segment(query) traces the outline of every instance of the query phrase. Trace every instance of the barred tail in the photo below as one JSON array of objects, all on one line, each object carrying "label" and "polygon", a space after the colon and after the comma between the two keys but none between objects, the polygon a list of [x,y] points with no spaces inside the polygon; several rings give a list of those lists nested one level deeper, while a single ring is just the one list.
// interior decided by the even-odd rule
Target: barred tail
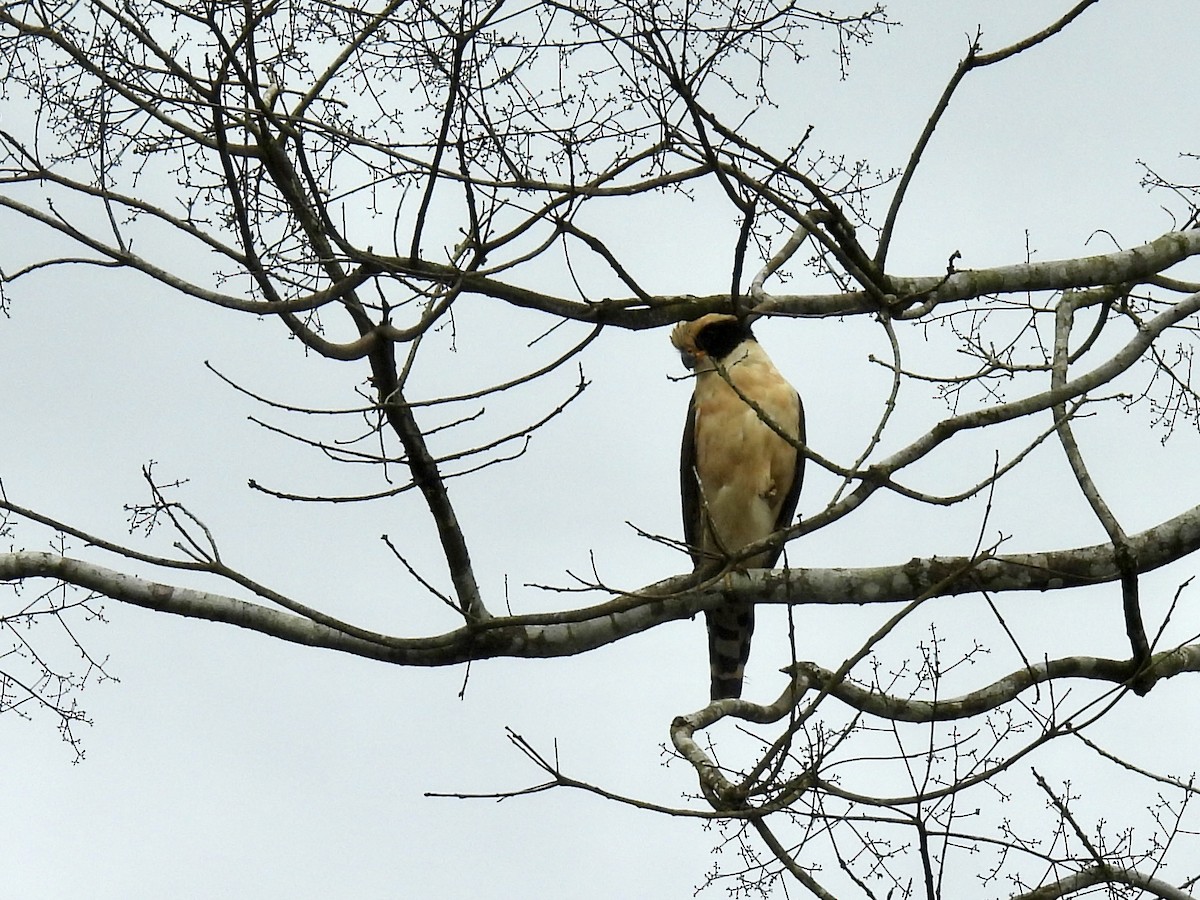
[{"label": "barred tail", "polygon": [[741,696],[744,667],[748,658],[754,625],[754,605],[727,604],[717,609],[706,612],[708,634],[711,688],[711,699],[737,698]]}]

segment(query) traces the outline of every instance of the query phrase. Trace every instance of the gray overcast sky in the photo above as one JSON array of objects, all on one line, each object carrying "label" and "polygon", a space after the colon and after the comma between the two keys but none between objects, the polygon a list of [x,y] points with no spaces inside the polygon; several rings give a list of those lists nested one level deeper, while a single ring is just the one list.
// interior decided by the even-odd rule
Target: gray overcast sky
[{"label": "gray overcast sky", "polygon": [[[576,659],[475,664],[462,701],[463,670],[405,670],[107,602],[108,625],[88,627],[83,639],[121,681],[88,688],[82,698],[96,724],[83,732],[87,759],[75,767],[47,718],[0,717],[0,894],[19,898],[689,896],[708,868],[715,836],[694,823],[629,810],[580,793],[552,792],[501,803],[423,798],[424,791],[495,791],[533,784],[540,775],[504,737],[508,727],[560,759],[568,773],[621,793],[673,804],[696,787],[687,767],[661,765],[670,718],[700,706],[706,681],[702,623],[672,624]],[[204,308],[145,281],[90,272],[34,278],[16,288],[10,319],[0,320],[0,382],[5,383],[0,469],[9,498],[104,535],[125,535],[123,504],[145,497],[138,468],[152,458],[162,476],[190,479],[182,498],[212,527],[228,557],[259,580],[353,621],[433,633],[449,622],[389,558],[377,535],[427,533],[427,515],[412,494],[366,508],[289,506],[246,490],[246,479],[315,490],[342,475],[245,419],[260,408],[222,385],[202,362],[286,401],[347,406],[360,373],[304,357],[276,324]],[[902,220],[891,267],[902,274],[938,274],[956,249],[965,268],[1023,262],[1028,242],[1042,260],[1138,245],[1172,228],[1170,218],[1139,188],[1137,159],[1178,172],[1177,153],[1200,145],[1193,71],[1200,10],[1194,2],[1104,0],[1060,36],[1004,65],[972,74],[955,100],[928,153]],[[655,533],[678,534],[677,450],[687,391],[665,333],[612,332],[584,356],[591,387],[570,416],[552,423],[504,476],[459,480],[451,488],[486,590],[523,612],[566,606],[572,598],[530,591],[525,582],[566,583],[565,568],[587,573],[592,551],[601,577],[631,588],[683,570],[683,556],[636,537],[626,521]],[[767,121],[814,123],[813,146],[899,168],[977,25],[992,50],[1048,25],[1069,3],[912,0],[887,4],[900,26],[855,52],[847,82],[818,39],[788,108]],[[767,322],[760,340],[805,396],[813,445],[834,456],[860,446],[888,379],[865,360],[881,338],[835,323]],[[793,546],[803,565],[867,565],[969,551],[981,512],[978,506],[931,515],[927,528],[898,527],[884,512]],[[1168,463],[1195,453],[1195,435],[1178,436],[1135,483],[1117,476],[1159,444],[1136,413],[1120,432],[1082,432],[1118,445],[1097,471],[1133,531],[1176,511],[1183,500]],[[702,202],[676,221],[633,232],[661,262],[658,288],[699,293],[726,289],[729,256],[692,256],[688,229],[705,227]],[[1100,541],[1094,522],[1055,520],[1028,493],[998,497],[994,527],[1012,536],[1014,550]],[[886,613],[844,609],[806,621],[800,650],[835,666]],[[1066,652],[1121,652],[1119,627],[1090,630],[1066,600],[1042,608],[1033,628],[1075,627]],[[760,638],[749,676],[764,697],[780,682],[768,637]],[[458,341],[473,349],[494,340],[485,315],[465,316]],[[572,386],[570,374],[514,403],[550,408]],[[820,507],[835,483],[816,474],[800,507]],[[1196,567],[1187,562],[1149,583],[1167,594]],[[436,545],[409,546],[422,569],[440,573]],[[782,641],[783,613],[769,610],[759,628]],[[1166,684],[1148,701],[1168,710],[1183,688]],[[1022,481],[1031,492],[1058,471],[1050,461]],[[477,373],[446,369],[445,379],[471,381]],[[970,634],[949,603],[940,612]]]}]

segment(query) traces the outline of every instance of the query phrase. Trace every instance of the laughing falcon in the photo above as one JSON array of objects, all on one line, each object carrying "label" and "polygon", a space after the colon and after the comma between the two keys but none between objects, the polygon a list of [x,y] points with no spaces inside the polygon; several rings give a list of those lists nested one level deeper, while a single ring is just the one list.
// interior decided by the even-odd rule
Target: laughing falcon
[{"label": "laughing falcon", "polygon": [[[687,414],[681,450],[681,481],[684,534],[696,569],[711,566],[792,523],[803,477],[804,457],[779,431],[802,443],[805,438],[803,407],[797,391],[785,380],[756,341],[748,325],[731,314],[708,314],[694,321],[677,324],[670,337],[686,365],[695,372],[694,389]],[[712,700],[740,696],[754,622],[754,606],[729,602],[707,613]],[[738,561],[738,568],[772,568],[781,553],[781,547]]]}]

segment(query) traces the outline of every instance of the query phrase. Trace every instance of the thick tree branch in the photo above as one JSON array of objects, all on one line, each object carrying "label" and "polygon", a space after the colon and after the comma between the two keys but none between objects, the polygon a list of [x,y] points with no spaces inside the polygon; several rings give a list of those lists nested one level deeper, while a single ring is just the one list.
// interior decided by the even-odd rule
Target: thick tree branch
[{"label": "thick tree branch", "polygon": [[[46,576],[92,590],[111,598],[162,612],[232,624],[295,643],[327,648],[402,665],[442,666],[495,657],[543,658],[582,653],[668,622],[686,619],[732,598],[751,603],[855,604],[910,601],[937,588],[931,596],[954,596],[979,592],[1044,592],[1116,581],[1122,576],[1107,544],[1041,553],[999,555],[975,561],[965,557],[916,558],[903,565],[855,569],[796,569],[732,573],[715,584],[697,588],[694,575],[671,578],[606,603],[564,613],[492,618],[432,637],[365,639],[305,618],[216,593],[178,587],[118,572],[86,561],[40,552],[0,553],[0,582]],[[1200,506],[1130,538],[1142,574],[1200,549]]]},{"label": "thick tree branch", "polygon": [[1089,866],[1071,874],[1059,878],[1034,890],[1014,895],[1010,900],[1057,900],[1077,893],[1093,886],[1105,884],[1121,884],[1137,888],[1166,900],[1195,900],[1194,896],[1158,878],[1122,866],[1102,864]]},{"label": "thick tree branch", "polygon": [[[949,276],[893,277],[888,281],[894,292],[888,303],[893,307],[913,306],[896,318],[917,318],[939,305],[997,294],[1023,293],[1141,282],[1200,252],[1200,229],[1169,233],[1141,246],[1108,254],[990,268],[959,270]],[[463,293],[493,297],[513,305],[576,320],[633,329],[658,327],[712,312],[730,312],[729,294],[703,296],[661,295],[610,298],[595,302],[574,301],[508,283],[486,274],[465,272],[447,265],[401,257],[361,254],[359,260],[379,266],[382,270],[459,287]],[[783,295],[762,291],[754,313],[812,317],[878,313],[878,304],[865,291],[823,295]]]}]

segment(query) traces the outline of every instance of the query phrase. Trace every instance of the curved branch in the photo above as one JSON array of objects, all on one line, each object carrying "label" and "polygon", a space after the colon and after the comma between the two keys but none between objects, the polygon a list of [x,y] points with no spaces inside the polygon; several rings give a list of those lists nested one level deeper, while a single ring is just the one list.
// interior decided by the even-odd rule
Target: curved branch
[{"label": "curved branch", "polygon": [[235,625],[294,643],[325,648],[394,664],[413,666],[446,666],[473,660],[505,656],[535,658],[574,655],[648,629],[664,621],[688,617],[687,607],[681,603],[643,602],[621,614],[545,625],[528,624],[516,618],[494,618],[485,623],[476,622],[432,638],[364,637],[303,617],[221,594],[161,583],[123,573],[89,562],[39,551],[0,554],[0,582],[46,577],[87,588],[115,600],[161,612]]},{"label": "curved branch", "polygon": [[[936,722],[967,718],[985,713],[1014,699],[1029,688],[1052,680],[1070,678],[1104,681],[1119,684],[1126,682],[1137,672],[1137,662],[1096,657],[1075,656],[1051,660],[1025,667],[980,689],[958,697],[929,701],[889,695],[838,678],[838,674],[809,662],[800,662],[788,668],[797,683],[791,695],[798,700],[805,688],[821,689],[857,710],[889,720],[916,723]],[[1155,654],[1144,665],[1153,678],[1167,678],[1185,672],[1200,672],[1200,644],[1191,644]]]},{"label": "curved branch", "polygon": [[[1122,571],[1121,580],[1126,626],[1134,661],[1144,661],[1149,657],[1150,647],[1145,631],[1139,600],[1139,586],[1136,567],[1125,531],[1104,499],[1090,474],[1074,434],[1065,404],[1060,404],[1054,407],[1059,439],[1077,482],[1094,513],[1112,542],[1115,562]],[[1068,382],[1069,344],[1075,310],[1075,293],[1068,290],[1059,302],[1056,317],[1051,388],[1058,389]],[[1152,680],[1140,681],[1134,688],[1140,693],[1152,686]]]}]

